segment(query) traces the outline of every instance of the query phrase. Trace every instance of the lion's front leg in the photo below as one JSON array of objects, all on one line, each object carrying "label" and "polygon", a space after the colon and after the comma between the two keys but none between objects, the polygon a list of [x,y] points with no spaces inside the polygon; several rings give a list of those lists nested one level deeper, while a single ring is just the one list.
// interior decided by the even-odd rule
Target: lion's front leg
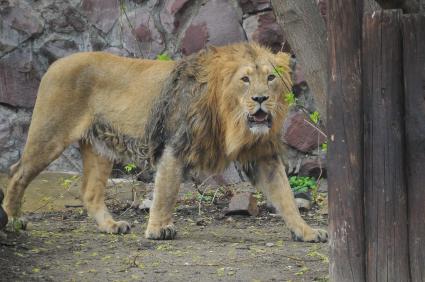
[{"label": "lion's front leg", "polygon": [[157,169],[155,180],[155,185],[153,203],[150,212],[149,220],[146,232],[145,237],[149,239],[160,240],[167,240],[174,239],[177,232],[173,223],[172,216],[176,202],[182,176],[182,164],[174,155],[171,148],[166,148],[159,162]]},{"label": "lion's front leg", "polygon": [[290,187],[288,179],[286,175],[284,167],[281,161],[277,157],[266,160],[259,161],[247,172],[257,188],[263,191],[266,196],[276,208],[290,230],[292,234],[293,239],[297,241],[316,242],[326,242],[328,238],[327,232],[323,230],[311,228],[302,218],[296,205],[293,193]]}]

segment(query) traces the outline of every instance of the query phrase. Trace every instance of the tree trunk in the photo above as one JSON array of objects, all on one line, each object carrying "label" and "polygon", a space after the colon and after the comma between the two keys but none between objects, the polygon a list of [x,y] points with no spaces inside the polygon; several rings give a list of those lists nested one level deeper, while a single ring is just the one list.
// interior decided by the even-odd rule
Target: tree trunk
[{"label": "tree trunk", "polygon": [[376,0],[380,5],[383,9],[401,9],[406,13],[415,13],[419,12],[419,2],[416,0]]},{"label": "tree trunk", "polygon": [[[326,26],[324,18],[321,14],[316,0],[271,0],[273,7],[278,22],[285,32],[285,35],[303,70],[308,84],[314,96],[315,101],[315,105],[321,115],[323,123],[326,125],[326,105],[328,88],[327,83],[327,72],[328,64],[326,34]],[[366,0],[364,8],[365,12],[371,12],[380,9],[379,5],[373,0]]]},{"label": "tree trunk", "polygon": [[327,63],[327,58],[326,29],[324,20],[320,12],[315,0],[271,0],[277,20],[285,32],[286,37],[300,64],[304,72],[308,85],[313,93],[316,107],[321,115],[324,125],[326,122],[327,73],[326,75]]}]

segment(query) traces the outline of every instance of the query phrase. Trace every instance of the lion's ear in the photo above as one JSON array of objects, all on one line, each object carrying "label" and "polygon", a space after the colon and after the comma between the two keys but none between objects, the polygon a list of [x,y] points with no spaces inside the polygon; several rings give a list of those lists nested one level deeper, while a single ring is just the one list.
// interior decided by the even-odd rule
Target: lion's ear
[{"label": "lion's ear", "polygon": [[278,69],[282,71],[284,73],[290,73],[291,71],[291,56],[289,53],[279,52],[275,55],[275,57]]}]

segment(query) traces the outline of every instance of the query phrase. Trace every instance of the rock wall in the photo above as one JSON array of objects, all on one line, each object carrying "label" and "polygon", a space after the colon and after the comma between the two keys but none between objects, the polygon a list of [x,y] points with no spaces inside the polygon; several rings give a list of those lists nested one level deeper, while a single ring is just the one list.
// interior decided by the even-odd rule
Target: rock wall
[{"label": "rock wall", "polygon": [[[35,101],[39,81],[50,64],[59,58],[80,51],[97,51],[102,50],[130,57],[154,58],[160,54],[166,54],[175,59],[188,55],[202,49],[207,45],[219,45],[248,40],[253,40],[269,46],[275,51],[282,50],[289,51],[289,46],[285,43],[283,31],[276,22],[269,0],[122,0],[0,0],[0,170],[3,171],[18,159],[21,153],[30,121],[31,110]],[[81,166],[77,149],[73,147],[51,166],[50,169],[69,170],[78,170]]]}]

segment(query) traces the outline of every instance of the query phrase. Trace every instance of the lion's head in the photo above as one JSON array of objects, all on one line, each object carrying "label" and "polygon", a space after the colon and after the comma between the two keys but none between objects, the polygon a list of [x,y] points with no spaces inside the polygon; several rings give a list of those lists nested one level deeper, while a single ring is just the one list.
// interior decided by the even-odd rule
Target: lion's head
[{"label": "lion's head", "polygon": [[[283,95],[291,90],[289,55],[283,53],[273,54],[268,49],[252,43],[241,43],[222,47],[213,47],[180,61],[177,65],[162,92],[161,105],[156,106],[159,112],[153,114],[157,123],[152,125],[157,136],[151,139],[153,144],[161,149],[170,137],[177,153],[186,160],[189,166],[216,171],[223,169],[230,160],[247,161],[255,156],[268,155],[275,155],[280,147],[280,132],[287,109]],[[170,136],[164,139],[164,131]]]},{"label": "lion's head", "polygon": [[284,99],[285,93],[291,92],[291,85],[289,59],[289,55],[284,53],[273,54],[267,49],[256,44],[250,44],[245,43],[211,49],[206,57],[210,62],[205,64],[209,75],[210,90],[215,93],[226,142],[226,150],[229,155],[240,150],[244,146],[276,138],[281,128],[287,109]]}]

